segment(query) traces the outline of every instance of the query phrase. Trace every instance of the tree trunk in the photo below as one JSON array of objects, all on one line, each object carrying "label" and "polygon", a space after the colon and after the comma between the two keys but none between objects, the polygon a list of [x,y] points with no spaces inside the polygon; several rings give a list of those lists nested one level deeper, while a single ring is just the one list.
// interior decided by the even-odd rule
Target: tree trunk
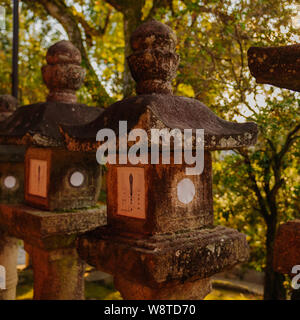
[{"label": "tree trunk", "polygon": [[135,82],[132,77],[126,59],[132,52],[130,44],[130,37],[133,32],[142,22],[142,7],[137,5],[130,8],[128,8],[123,11],[124,36],[125,46],[125,59],[124,63],[123,86],[123,94],[124,98],[132,95],[135,91]]},{"label": "tree trunk", "polygon": [[283,275],[279,273],[274,271],[273,266],[273,257],[274,243],[276,232],[277,219],[270,216],[267,222],[266,248],[266,264],[265,273],[264,296],[264,300],[286,300],[286,291],[283,285],[284,277]]},{"label": "tree trunk", "polygon": [[[133,32],[142,22],[142,11],[146,1],[144,0],[104,0],[108,3],[114,7],[115,9],[123,14],[123,24],[125,47],[124,51],[125,57],[124,65],[123,82],[123,97],[125,98],[130,96],[134,94],[135,90],[135,82],[132,77],[127,63],[126,58],[132,53],[130,43],[130,37]],[[164,8],[169,7],[172,12],[172,1],[168,0],[155,0],[149,13],[145,20],[151,19],[155,14],[158,9],[164,7]]]}]

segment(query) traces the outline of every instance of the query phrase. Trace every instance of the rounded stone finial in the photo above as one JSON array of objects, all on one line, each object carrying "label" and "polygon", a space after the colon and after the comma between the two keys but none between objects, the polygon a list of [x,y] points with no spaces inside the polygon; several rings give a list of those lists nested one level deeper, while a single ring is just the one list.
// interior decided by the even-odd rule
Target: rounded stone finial
[{"label": "rounded stone finial", "polygon": [[14,97],[8,94],[3,94],[5,95],[0,95],[0,121],[4,121],[7,118],[14,112],[15,112],[18,106],[18,100]]},{"label": "rounded stone finial", "polygon": [[161,94],[172,94],[172,89],[171,80],[175,77],[179,62],[179,55],[175,53],[175,51],[177,40],[176,36],[170,27],[155,20],[151,20],[143,24],[136,29],[131,36],[130,42],[133,52],[127,59],[131,73],[137,83],[136,90],[138,94],[160,93]]},{"label": "rounded stone finial", "polygon": [[151,20],[139,26],[132,34],[130,39],[130,43],[133,51],[144,50],[152,48],[162,48],[174,52],[177,42],[177,38],[175,34],[172,29],[168,26],[162,23],[155,20]]},{"label": "rounded stone finial", "polygon": [[81,65],[81,55],[80,51],[69,41],[63,40],[56,43],[49,48],[47,52],[46,57],[47,63],[51,65],[56,64],[61,64],[65,63]]},{"label": "rounded stone finial", "polygon": [[47,65],[42,67],[42,73],[44,81],[50,91],[47,98],[47,101],[54,101],[68,103],[76,103],[77,99],[76,92],[82,85],[85,75],[85,70],[80,66],[81,62],[81,52],[69,41],[63,40],[54,44],[48,49],[46,57]]}]

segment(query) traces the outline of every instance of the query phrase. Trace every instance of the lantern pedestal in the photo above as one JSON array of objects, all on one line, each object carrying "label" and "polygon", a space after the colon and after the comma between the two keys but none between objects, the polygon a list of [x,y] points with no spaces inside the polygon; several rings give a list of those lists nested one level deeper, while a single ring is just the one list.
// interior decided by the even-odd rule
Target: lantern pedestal
[{"label": "lantern pedestal", "polygon": [[[21,203],[24,199],[24,159],[26,148],[22,146],[0,145],[0,203]],[[5,290],[0,290],[0,300],[15,300],[16,296],[16,288],[18,280],[17,271],[18,240],[5,232],[0,232],[0,265],[4,271],[5,279]],[[3,95],[0,98],[0,111],[3,106]],[[1,119],[1,112],[0,114],[0,121]],[[15,99],[11,97],[13,101]]]},{"label": "lantern pedestal", "polygon": [[51,250],[47,250],[29,245],[25,245],[25,249],[30,255],[32,259],[32,263],[34,274],[34,300],[84,300],[84,280],[85,264],[78,256],[75,247]]},{"label": "lantern pedestal", "polygon": [[115,283],[125,299],[203,299],[209,292],[209,277],[225,269],[247,260],[249,251],[245,236],[233,229],[220,226],[171,234],[158,234],[142,238],[139,234],[122,234],[114,232],[113,228],[104,226],[81,236],[78,241],[78,251],[81,258],[98,269],[116,276]]},{"label": "lantern pedestal", "polygon": [[[101,225],[106,224],[106,206],[89,209],[75,210],[71,212],[56,212],[44,211],[21,205],[8,205],[0,204],[0,224],[1,228],[11,235],[24,241],[26,251],[31,255],[34,274],[34,299],[41,300],[73,300],[84,299],[84,263],[78,256],[75,249],[75,240],[78,235]],[[16,268],[17,261],[15,253],[15,261],[6,266],[7,276]],[[6,246],[4,252],[8,251],[12,254],[11,247]],[[0,265],[2,256],[0,252]],[[17,252],[17,247],[14,247],[15,252]],[[15,299],[11,294],[10,299]]]},{"label": "lantern pedestal", "polygon": [[164,285],[163,287],[153,288],[136,282],[130,281],[123,277],[116,276],[114,279],[114,283],[117,290],[119,290],[123,298],[127,300],[201,300],[205,298],[205,296],[209,294],[211,290],[211,285],[210,278],[203,279],[194,281],[189,281],[182,283],[177,281],[168,283],[168,285]]}]

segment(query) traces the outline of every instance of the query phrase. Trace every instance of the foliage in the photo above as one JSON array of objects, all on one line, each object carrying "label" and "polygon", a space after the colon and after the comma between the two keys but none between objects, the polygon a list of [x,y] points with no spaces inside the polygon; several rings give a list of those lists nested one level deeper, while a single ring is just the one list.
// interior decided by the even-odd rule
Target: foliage
[{"label": "foliage", "polygon": [[[231,154],[221,154],[214,166],[215,206],[216,217],[218,222],[238,229],[247,234],[247,239],[251,247],[251,255],[250,264],[261,272],[266,264],[265,246],[266,238],[266,227],[259,203],[253,187],[249,183],[248,166],[241,154],[236,152]],[[266,105],[260,108],[259,112],[254,117],[254,121],[259,125],[260,135],[256,146],[251,149],[249,156],[252,171],[263,198],[267,200],[268,192],[267,185],[271,189],[276,184],[275,179],[276,171],[272,167],[274,160],[274,146],[277,154],[283,149],[289,132],[300,122],[299,101],[291,94],[290,99],[286,98],[281,104],[279,101],[273,102],[268,99]],[[300,165],[299,160],[299,153],[300,139],[297,139],[283,158],[281,176],[283,180],[275,200],[278,210],[278,221],[287,221],[299,216]]]}]

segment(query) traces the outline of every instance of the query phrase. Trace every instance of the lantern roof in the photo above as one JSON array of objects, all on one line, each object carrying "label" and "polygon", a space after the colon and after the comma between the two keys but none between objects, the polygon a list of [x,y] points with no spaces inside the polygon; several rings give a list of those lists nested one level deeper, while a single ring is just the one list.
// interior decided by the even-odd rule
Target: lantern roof
[{"label": "lantern roof", "polygon": [[210,150],[239,148],[255,144],[257,137],[257,126],[254,122],[244,123],[229,122],[220,118],[201,102],[195,99],[173,95],[171,81],[175,77],[180,57],[175,53],[176,43],[176,36],[169,27],[157,21],[153,20],[143,24],[133,32],[130,41],[133,52],[127,59],[132,75],[136,82],[137,96],[124,99],[113,104],[92,122],[81,126],[69,126],[63,125],[62,129],[67,146],[71,150],[94,151],[100,143],[96,143],[96,134],[101,129],[108,128],[113,130],[118,137],[119,121],[127,121],[127,129],[141,128],[148,132],[153,128],[161,129],[165,128],[172,129],[204,129],[205,141],[205,149]]},{"label": "lantern roof", "polygon": [[20,107],[15,113],[0,125],[0,144],[20,144],[55,147],[56,146],[63,146],[63,141],[59,129],[59,124],[66,124],[66,125],[87,123],[95,119],[98,115],[102,113],[102,110],[98,108],[88,107],[86,105],[74,103],[67,103],[56,101],[49,101]]},{"label": "lantern roof", "polygon": [[8,94],[3,94],[5,95],[0,95],[0,122],[4,121],[6,119],[17,109],[18,105],[18,101],[15,97]]},{"label": "lantern roof", "polygon": [[275,47],[251,47],[248,51],[248,63],[251,74],[256,78],[257,83],[274,85],[275,86],[300,92],[300,44]]},{"label": "lantern roof", "polygon": [[47,64],[41,68],[44,81],[49,90],[47,101],[20,107],[8,118],[0,124],[0,144],[19,144],[43,146],[63,146],[63,140],[59,130],[59,124],[72,125],[82,125],[93,120],[102,113],[102,109],[89,107],[83,104],[77,103],[76,92],[81,86],[85,75],[85,70],[80,66],[81,60],[81,56],[80,52],[71,42],[63,40],[55,44],[49,48],[46,56]]},{"label": "lantern roof", "polygon": [[91,151],[97,148],[96,137],[98,130],[106,128],[112,129],[118,137],[119,131],[119,121],[127,121],[127,126],[128,132],[133,129],[138,128],[144,129],[147,132],[152,129],[163,129],[163,128],[184,130],[185,129],[204,129],[205,145],[205,149],[210,150],[239,148],[255,144],[257,136],[257,126],[254,122],[241,123],[230,122],[222,119],[217,116],[207,107],[199,101],[195,99],[178,96],[159,94],[146,94],[128,98],[113,104],[107,109],[95,120],[83,126],[62,126],[68,148],[73,150],[82,151]]}]

